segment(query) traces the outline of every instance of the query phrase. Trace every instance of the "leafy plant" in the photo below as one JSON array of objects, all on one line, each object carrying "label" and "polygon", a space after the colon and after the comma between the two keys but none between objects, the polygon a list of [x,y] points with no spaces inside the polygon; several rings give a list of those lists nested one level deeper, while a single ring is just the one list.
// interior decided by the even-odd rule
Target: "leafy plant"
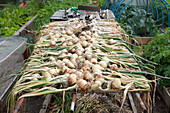
[{"label": "leafy plant", "polygon": [[10,4],[5,8],[2,10],[0,10],[0,35],[12,35],[22,26],[35,15],[37,14],[38,16],[35,20],[35,26],[34,26],[36,30],[38,29],[45,24],[49,22],[50,22],[50,18],[55,12],[56,11],[62,9],[67,9],[71,7],[77,7],[79,4],[84,5],[89,5],[89,0],[52,0],[48,1],[48,0],[43,2],[43,8],[41,8],[41,5],[40,0],[30,0],[28,3],[27,7],[23,8],[19,8],[18,6],[10,5]]},{"label": "leafy plant", "polygon": [[[155,36],[155,34],[156,34],[154,30],[157,30],[158,28],[158,27],[156,22],[158,22],[154,20],[154,18],[151,13],[145,13],[147,12],[143,9],[141,9],[137,7],[134,5],[128,5],[125,10],[124,10],[122,14],[119,22],[120,22],[122,27],[128,34],[138,36],[145,36],[145,28],[146,14],[147,16],[147,21],[146,32],[146,36]],[[119,15],[121,10],[124,6],[125,5],[122,5],[117,14],[117,16]]]},{"label": "leafy plant", "polygon": [[9,4],[8,6],[1,10],[0,11],[0,35],[12,35],[22,26],[31,18],[32,18],[34,14],[35,15],[40,8],[40,4],[37,2],[40,0],[31,0],[28,4],[26,8],[19,8],[18,6],[12,5]]},{"label": "leafy plant", "polygon": [[[160,2],[158,3],[156,0],[155,1],[158,11],[159,19],[158,23],[161,24],[162,24],[162,18],[163,20],[162,15],[162,11],[161,9],[162,6],[164,17],[164,27],[167,27],[168,25],[168,15],[167,10],[163,2],[161,1],[163,0],[157,0]],[[156,8],[154,7],[153,6],[154,13],[153,14],[155,18],[154,18],[156,21],[157,15]],[[168,11],[170,11],[170,7],[166,4],[168,9]],[[160,7],[159,3],[162,4],[161,5],[161,7]],[[150,10],[150,12],[151,12],[151,11]],[[169,13],[170,15],[170,12]],[[169,18],[170,18],[170,17],[169,16]]]},{"label": "leafy plant", "polygon": [[[156,73],[163,76],[170,77],[170,28],[168,28],[162,33],[158,32],[158,35],[155,36],[151,42],[150,41],[146,47],[144,54],[145,57],[148,58],[153,61],[159,64],[160,65],[156,66],[156,70],[155,68]],[[164,85],[165,86],[170,86],[170,80],[168,79],[169,80],[165,79],[162,79],[160,82],[160,86]]]}]

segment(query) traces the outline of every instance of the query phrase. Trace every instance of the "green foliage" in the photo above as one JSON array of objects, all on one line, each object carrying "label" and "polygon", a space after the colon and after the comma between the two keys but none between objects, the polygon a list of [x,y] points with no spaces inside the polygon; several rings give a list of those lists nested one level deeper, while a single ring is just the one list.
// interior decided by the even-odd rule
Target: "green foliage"
[{"label": "green foliage", "polygon": [[[153,14],[148,13],[143,9],[141,9],[137,7],[134,5],[128,5],[124,11],[123,12],[119,21],[120,22],[123,29],[130,35],[141,36],[145,36],[145,29],[146,13],[147,15],[147,23],[146,32],[146,36],[151,37],[151,36],[155,36],[156,33],[153,31],[158,29],[158,27],[156,23],[158,21],[155,21],[153,16],[151,15]],[[124,3],[119,10],[119,13],[118,11],[117,16],[119,15],[121,10],[124,6]]]},{"label": "green foliage", "polygon": [[0,35],[12,35],[22,26],[38,12],[36,11],[40,9],[40,4],[37,2],[40,0],[31,0],[28,4],[26,8],[19,8],[19,6],[11,5],[10,4],[6,7],[4,9],[0,10]]},{"label": "green foliage", "polygon": [[[148,58],[153,61],[159,64],[160,65],[156,66],[156,70],[155,68],[156,73],[163,76],[170,77],[170,28],[168,28],[162,33],[159,32],[159,34],[155,36],[151,42],[150,41],[146,47],[144,54],[145,57]],[[165,86],[170,86],[170,80],[168,80],[162,79],[160,83]]]},{"label": "green foliage", "polygon": [[89,2],[89,0],[49,0],[51,1],[47,1],[44,5],[45,5],[43,9],[39,10],[37,13],[38,17],[35,20],[34,28],[37,29],[38,29],[45,24],[50,22],[50,18],[57,10],[66,9],[73,7],[77,7],[79,5],[90,5]]},{"label": "green foliage", "polygon": [[84,5],[89,5],[89,0],[49,0],[43,2],[43,8],[41,8],[41,5],[40,0],[31,0],[28,3],[27,7],[23,8],[19,8],[19,6],[9,5],[5,8],[2,10],[0,10],[0,35],[12,35],[22,26],[35,15],[37,14],[38,16],[35,20],[35,29],[38,29],[43,25],[49,22],[50,21],[50,17],[54,14],[55,11],[62,9],[67,9],[71,7],[77,7],[79,4]]},{"label": "green foliage", "polygon": [[[159,20],[158,23],[161,24],[162,24],[162,10],[161,9],[162,6],[164,17],[164,26],[168,26],[168,15],[167,10],[163,2],[161,1],[163,0],[157,0],[159,1],[161,5],[161,7],[160,7],[159,3],[155,0],[156,5],[158,9]],[[153,10],[154,8],[154,16],[156,21],[157,16],[156,12],[157,14],[156,9],[154,6]],[[168,9],[170,15],[170,8],[166,3],[166,5]],[[151,11],[150,10],[150,12],[151,12]],[[170,18],[170,17],[169,16],[169,18]],[[169,1],[170,1],[170,0],[169,0]]]}]

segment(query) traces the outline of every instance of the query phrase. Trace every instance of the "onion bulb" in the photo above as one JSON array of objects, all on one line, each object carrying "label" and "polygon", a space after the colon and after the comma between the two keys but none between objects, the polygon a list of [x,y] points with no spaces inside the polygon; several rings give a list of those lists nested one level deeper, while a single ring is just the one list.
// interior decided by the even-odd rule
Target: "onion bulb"
[{"label": "onion bulb", "polygon": [[55,62],[56,62],[56,59],[52,56],[50,56],[49,59],[50,61]]},{"label": "onion bulb", "polygon": [[87,36],[88,35],[91,35],[91,32],[90,31],[86,31]]},{"label": "onion bulb", "polygon": [[68,77],[68,83],[71,85],[75,84],[77,81],[77,75],[73,74],[70,74]]},{"label": "onion bulb", "polygon": [[102,70],[105,69],[100,66],[101,65],[96,64],[92,66],[92,71],[95,72],[100,71],[98,70]]},{"label": "onion bulb", "polygon": [[85,36],[86,34],[86,32],[84,31],[80,33],[82,34],[80,35]]},{"label": "onion bulb", "polygon": [[59,38],[61,35],[58,33],[56,33],[55,36],[55,38]]},{"label": "onion bulb", "polygon": [[101,61],[99,62],[100,66],[102,66],[103,68],[107,68],[107,63],[105,61]]},{"label": "onion bulb", "polygon": [[87,47],[88,43],[87,41],[84,41],[83,40],[82,45],[84,48]]},{"label": "onion bulb", "polygon": [[91,81],[93,79],[93,75],[88,71],[85,71],[84,74],[84,79],[88,81]]},{"label": "onion bulb", "polygon": [[52,76],[51,75],[50,73],[46,71],[42,71],[41,73],[43,77],[44,76],[47,81],[50,81]]},{"label": "onion bulb", "polygon": [[119,89],[123,86],[121,86],[121,82],[120,79],[116,78],[111,82],[111,85],[112,89]]},{"label": "onion bulb", "polygon": [[67,59],[63,59],[63,62],[70,68],[75,68],[74,64],[69,60]]},{"label": "onion bulb", "polygon": [[56,74],[56,69],[50,69],[49,72],[51,75],[56,75],[57,73]]},{"label": "onion bulb", "polygon": [[80,79],[79,79],[77,83],[77,84],[81,90],[86,91],[87,90],[87,86],[88,84],[86,80]]},{"label": "onion bulb", "polygon": [[118,70],[118,66],[116,64],[112,64],[111,66],[110,64],[110,69],[113,70],[117,71]]},{"label": "onion bulb", "polygon": [[102,83],[100,81],[96,81],[91,85],[91,89],[94,90],[99,89],[97,88],[101,87]]},{"label": "onion bulb", "polygon": [[56,44],[56,42],[55,41],[51,41],[50,44],[51,46],[55,46]]},{"label": "onion bulb", "polygon": [[93,33],[92,36],[94,38],[98,38],[100,36],[96,33]]},{"label": "onion bulb", "polygon": [[97,62],[97,58],[91,58],[90,62],[94,64],[97,64],[98,60]]},{"label": "onion bulb", "polygon": [[60,33],[65,34],[66,34],[66,31],[64,30]]},{"label": "onion bulb", "polygon": [[73,44],[72,40],[71,42],[70,40],[68,43],[68,46],[72,46]]},{"label": "onion bulb", "polygon": [[108,44],[111,45],[116,43],[116,40],[110,39],[109,41],[108,39]]},{"label": "onion bulb", "polygon": [[74,33],[72,31],[68,30],[66,32],[67,35],[72,35]]}]

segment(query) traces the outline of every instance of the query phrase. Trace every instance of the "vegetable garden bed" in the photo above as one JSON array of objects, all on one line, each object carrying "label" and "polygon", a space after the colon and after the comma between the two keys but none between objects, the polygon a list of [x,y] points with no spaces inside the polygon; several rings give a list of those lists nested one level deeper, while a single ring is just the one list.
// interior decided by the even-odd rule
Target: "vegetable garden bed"
[{"label": "vegetable garden bed", "polygon": [[[32,43],[35,42],[34,34],[27,31],[32,31],[33,29],[34,19],[38,16],[35,16],[25,24],[17,31],[15,32],[13,36],[9,36],[12,38],[13,37],[18,38],[23,37],[28,39],[28,43]],[[1,108],[0,111],[2,112],[5,105],[4,102],[6,101],[6,97],[5,96],[13,86],[17,79],[17,76],[16,76],[12,78],[3,84],[3,86],[0,86],[1,91],[0,96],[0,104]],[[26,49],[27,50],[23,51],[23,55],[21,54],[22,55],[18,57],[20,58],[14,58],[13,56],[12,60],[13,59],[17,61],[16,64],[13,64],[7,67],[11,68],[10,67],[12,68],[9,70],[6,69],[5,71],[8,71],[8,75],[13,73],[13,72],[18,70],[19,71],[21,67],[21,64],[23,67],[24,59],[27,59],[30,55],[30,47],[26,47]],[[5,75],[8,76],[2,79],[1,77],[1,83],[7,79],[8,79],[9,76]],[[8,60],[10,58],[11,60],[11,58],[13,54],[10,54],[9,58],[7,56]],[[8,39],[8,36],[3,36],[2,34],[2,37],[7,37]],[[9,62],[13,62],[15,61],[11,61]],[[22,48],[24,48],[23,46]],[[12,47],[12,44],[11,45]],[[22,57],[23,56],[23,59]]]},{"label": "vegetable garden bed", "polygon": [[[122,66],[118,67],[115,65],[119,65],[118,61],[114,55],[109,57],[114,57],[115,61],[113,61],[116,64],[109,63],[109,67],[113,69],[114,76],[120,76],[115,78],[111,76],[107,76],[107,74],[111,74],[107,70],[108,64],[104,62],[105,60],[110,62],[113,60],[106,60],[105,55],[101,53],[111,51],[111,47],[115,45],[114,49],[119,53],[119,50],[123,52],[128,53],[127,47],[130,50],[126,45],[122,44],[123,43],[119,37],[121,37],[120,26],[118,26],[114,20],[96,20],[97,24],[96,25],[101,31],[96,30],[96,33],[92,31],[80,31],[85,30],[86,24],[76,19],[68,22],[54,22],[47,25],[45,29],[41,31],[41,37],[36,46],[32,56],[29,58],[38,58],[41,50],[50,56],[44,56],[40,57],[45,60],[44,65],[51,63],[51,64],[49,72],[44,70],[49,68],[43,66],[41,71],[41,64],[39,64],[37,69],[39,70],[35,78],[31,77],[32,74],[28,75],[23,75],[17,84],[19,84],[14,88],[20,87],[25,93],[20,98],[25,98],[31,96],[35,96],[58,92],[61,91],[65,91],[70,90],[76,88],[83,90],[87,90],[89,88],[93,90],[109,91],[111,87],[112,88],[119,91],[121,87],[126,90],[127,91],[129,90],[124,87],[130,87],[133,82],[126,85],[122,87],[119,81],[120,77],[126,83],[123,78],[127,75],[132,74],[140,73],[141,74],[147,74],[154,75],[151,73],[141,72],[138,67],[135,72],[135,67],[128,63],[136,62],[132,60],[131,62],[125,60],[126,63],[122,68]],[[36,87],[30,91],[29,86],[27,91],[31,93],[25,92],[25,87],[23,90],[22,85],[27,88],[25,85],[24,81],[29,83],[34,82],[38,84],[39,79],[44,84],[50,85],[55,84],[62,89],[51,87],[41,87],[42,89],[36,91]],[[74,47],[73,43],[77,46],[80,46],[82,49],[88,47],[87,43],[92,43],[93,46],[93,40],[96,45],[92,48],[99,46],[98,51],[101,54],[96,54],[96,57],[92,57],[91,54],[84,53],[79,50],[73,50],[76,49],[81,49],[77,47]],[[80,62],[76,65],[76,62],[70,61],[66,57],[70,58],[66,53],[68,47],[68,51],[71,55],[73,54],[77,54],[76,56],[72,55],[73,60],[77,60],[73,58],[73,57],[77,57],[79,62],[81,60],[81,54],[85,54],[86,61],[83,57],[83,62]],[[28,72],[37,71],[32,67],[37,66],[32,64],[39,62],[27,62],[26,72],[28,68]],[[139,85],[136,89],[132,89],[128,91],[148,91],[150,86],[147,85],[143,87]],[[102,86],[100,83],[104,79],[111,82],[112,86],[106,85]],[[89,69],[83,66],[84,63],[90,66],[87,62],[92,62],[92,69]],[[63,84],[67,84],[69,88],[63,89],[63,85],[61,86],[59,85],[61,81],[59,80],[65,81]],[[87,71],[87,73],[83,73],[86,75],[82,75],[79,69],[82,67],[84,71]],[[62,61],[55,63],[58,55]],[[135,76],[142,76],[138,78],[143,80],[146,78],[140,74]],[[95,76],[90,74],[88,70],[95,72]],[[66,30],[61,31],[60,27],[66,27],[67,32]],[[69,31],[67,28],[67,24],[69,24],[71,28]],[[101,59],[100,64],[97,64],[98,60],[101,56]],[[68,74],[61,75],[59,74],[70,72],[72,73]],[[56,65],[64,62],[66,65]],[[126,66],[126,64],[128,68],[124,72],[123,70]],[[62,53],[61,56],[55,51],[58,51]],[[120,85],[116,86],[113,82],[114,81]],[[75,72],[80,73],[80,76],[73,73]],[[114,32],[108,33],[112,28]],[[74,77],[80,77],[78,81]],[[86,84],[89,82],[91,84],[92,82],[92,86]],[[106,27],[108,29],[103,29],[104,24]],[[102,72],[97,69],[101,69],[105,72]],[[55,64],[58,68],[54,69]],[[80,22],[79,28],[76,28]],[[122,101],[125,102],[125,96]],[[102,34],[106,34],[104,38]],[[73,42],[71,42],[72,38],[74,38]],[[65,46],[66,50],[62,49]],[[122,64],[123,65],[123,61],[120,61]],[[118,29],[114,29],[115,26]],[[78,35],[77,32],[81,32]],[[98,33],[102,33],[99,36]],[[119,43],[121,47],[119,49]],[[95,55],[95,49],[93,49]],[[79,70],[77,72],[75,68]],[[97,78],[93,79],[93,76]],[[88,57],[89,59],[91,61],[88,61]],[[59,68],[58,66],[63,66]],[[66,44],[69,42],[69,45]],[[39,75],[38,73],[43,74]],[[61,77],[60,79],[57,77]],[[136,81],[134,78],[134,82]],[[123,93],[126,94],[127,92]],[[73,30],[76,29],[76,31]],[[48,32],[51,31],[51,33]],[[61,48],[60,46],[61,43]],[[101,44],[106,44],[104,45]],[[68,84],[67,83],[68,79]],[[121,107],[122,109],[122,104]]]}]

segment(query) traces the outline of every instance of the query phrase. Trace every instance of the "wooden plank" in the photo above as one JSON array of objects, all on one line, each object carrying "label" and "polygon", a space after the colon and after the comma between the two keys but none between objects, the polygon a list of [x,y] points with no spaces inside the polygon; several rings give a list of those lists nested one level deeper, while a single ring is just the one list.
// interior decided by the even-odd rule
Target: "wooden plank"
[{"label": "wooden plank", "polygon": [[40,109],[39,113],[46,113],[46,111],[51,100],[52,96],[52,94],[48,94],[45,99],[42,106],[41,111]]},{"label": "wooden plank", "polygon": [[133,113],[137,113],[137,110],[135,106],[134,101],[130,92],[128,92],[128,97],[130,101],[131,107],[132,107]]},{"label": "wooden plank", "polygon": [[27,34],[28,36],[28,32],[25,30],[33,30],[33,21],[37,16],[36,14],[34,17],[25,24],[17,31],[12,35],[26,35]]},{"label": "wooden plank", "polygon": [[153,38],[154,37],[134,37],[134,38],[137,42],[133,44],[138,45],[145,45],[149,43]]},{"label": "wooden plank", "polygon": [[78,10],[82,10],[93,11],[100,11],[101,10],[99,6],[88,6],[82,5],[78,5]]},{"label": "wooden plank", "polygon": [[159,90],[158,88],[158,90],[160,93],[163,99],[169,110],[170,110],[170,92],[168,92],[168,91],[164,86],[162,90]]}]

